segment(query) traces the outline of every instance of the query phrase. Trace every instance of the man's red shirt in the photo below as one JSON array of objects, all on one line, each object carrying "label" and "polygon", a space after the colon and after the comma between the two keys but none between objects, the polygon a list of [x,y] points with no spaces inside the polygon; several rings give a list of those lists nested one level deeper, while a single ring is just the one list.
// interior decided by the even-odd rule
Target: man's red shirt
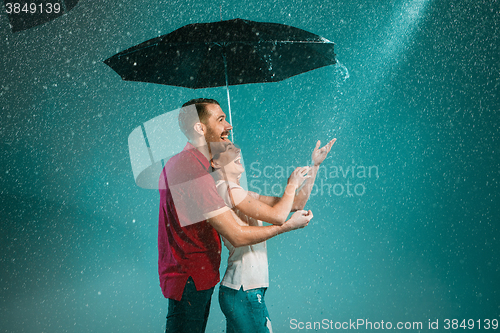
[{"label": "man's red shirt", "polygon": [[219,281],[219,273],[221,246],[220,238],[217,231],[205,220],[209,217],[215,216],[229,209],[217,192],[213,178],[209,173],[209,161],[195,147],[188,143],[182,152],[169,159],[164,168],[159,181],[160,203],[159,218],[158,241],[159,258],[158,265],[161,289],[166,298],[181,300],[183,291],[188,278],[192,276],[197,290],[205,290],[214,287]]}]

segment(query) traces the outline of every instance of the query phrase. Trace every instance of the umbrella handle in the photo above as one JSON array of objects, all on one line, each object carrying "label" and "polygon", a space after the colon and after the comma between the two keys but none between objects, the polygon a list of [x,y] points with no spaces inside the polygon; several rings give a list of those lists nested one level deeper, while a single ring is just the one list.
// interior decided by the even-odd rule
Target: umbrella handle
[{"label": "umbrella handle", "polygon": [[[230,97],[228,79],[228,73],[226,56],[224,51],[223,50],[223,55],[225,71],[226,88],[227,92],[227,96],[229,115],[229,122],[232,127],[232,118],[230,101]],[[231,140],[234,144],[234,139],[233,130],[231,132]]]}]

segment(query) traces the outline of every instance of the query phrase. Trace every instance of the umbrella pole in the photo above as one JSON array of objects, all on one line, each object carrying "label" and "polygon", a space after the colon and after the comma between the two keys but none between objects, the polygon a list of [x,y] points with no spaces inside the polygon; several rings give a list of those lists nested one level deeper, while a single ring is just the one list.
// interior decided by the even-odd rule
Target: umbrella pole
[{"label": "umbrella pole", "polygon": [[[231,107],[230,104],[230,99],[229,88],[227,84],[226,83],[227,96],[229,112],[229,121],[232,127]],[[233,130],[232,132],[231,130],[231,141],[234,142]]]},{"label": "umbrella pole", "polygon": [[[227,62],[225,54],[223,56],[224,60],[225,72],[226,88],[227,92],[228,108],[229,112],[229,122],[231,125],[232,127],[232,117],[231,113],[230,96],[229,90],[228,77]],[[234,144],[234,138],[233,131],[231,131],[231,140]]]}]

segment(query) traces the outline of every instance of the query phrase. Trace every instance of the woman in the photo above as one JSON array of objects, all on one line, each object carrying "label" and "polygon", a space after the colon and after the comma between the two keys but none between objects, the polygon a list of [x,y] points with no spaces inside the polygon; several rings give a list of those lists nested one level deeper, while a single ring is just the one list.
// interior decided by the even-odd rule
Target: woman
[{"label": "woman", "polygon": [[[265,333],[272,332],[269,316],[264,300],[264,295],[269,284],[268,279],[268,266],[266,244],[265,242],[249,246],[235,248],[232,244],[222,237],[225,245],[229,251],[228,265],[219,290],[219,301],[221,309],[226,316],[228,333]],[[282,198],[260,196],[256,193],[245,191],[239,184],[239,179],[245,170],[241,162],[240,150],[231,143],[227,143],[213,149],[213,158],[211,162],[218,192],[227,204],[239,217],[242,223],[254,226],[262,226],[262,221],[280,225],[284,223],[292,208],[296,191],[306,178],[310,167],[300,167],[295,170],[290,177]]]}]

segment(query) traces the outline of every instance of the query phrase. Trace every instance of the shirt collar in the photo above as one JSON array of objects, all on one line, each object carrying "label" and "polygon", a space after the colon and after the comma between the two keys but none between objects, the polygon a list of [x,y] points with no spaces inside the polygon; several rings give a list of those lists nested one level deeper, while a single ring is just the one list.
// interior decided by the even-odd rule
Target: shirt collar
[{"label": "shirt collar", "polygon": [[202,164],[204,168],[208,171],[210,166],[210,163],[206,157],[195,147],[189,142],[188,141],[185,147],[184,146],[184,151],[186,151],[196,157],[201,164]]}]

